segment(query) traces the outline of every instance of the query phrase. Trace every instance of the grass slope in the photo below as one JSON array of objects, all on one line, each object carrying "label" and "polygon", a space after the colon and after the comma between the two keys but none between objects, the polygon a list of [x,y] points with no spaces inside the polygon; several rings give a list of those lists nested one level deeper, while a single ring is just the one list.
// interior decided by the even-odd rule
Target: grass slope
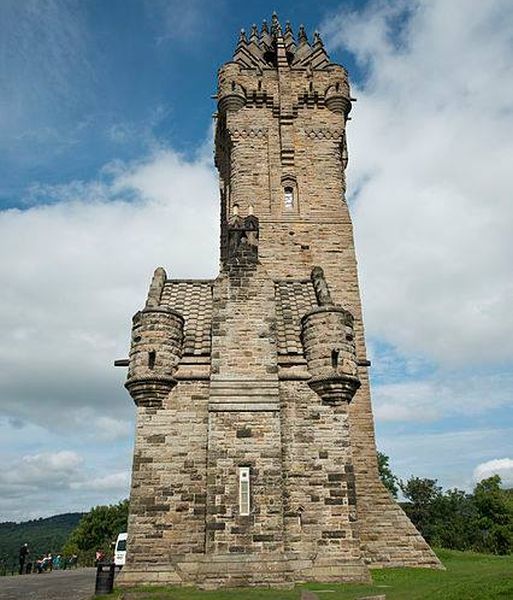
[{"label": "grass slope", "polygon": [[437,554],[447,568],[444,572],[424,569],[385,569],[372,571],[373,585],[309,584],[298,586],[293,590],[243,589],[222,590],[207,592],[191,588],[140,588],[126,592],[116,591],[114,595],[104,596],[95,598],[135,600],[237,600],[242,598],[249,600],[300,600],[301,591],[307,589],[318,594],[319,599],[336,600],[355,600],[363,596],[385,594],[388,600],[500,600],[513,599],[513,555],[504,557],[446,550],[438,550]]}]

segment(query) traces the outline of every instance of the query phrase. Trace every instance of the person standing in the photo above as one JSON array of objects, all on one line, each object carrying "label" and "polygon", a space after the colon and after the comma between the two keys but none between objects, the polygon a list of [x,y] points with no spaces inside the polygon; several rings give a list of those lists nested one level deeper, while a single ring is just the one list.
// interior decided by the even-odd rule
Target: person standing
[{"label": "person standing", "polygon": [[21,546],[19,553],[19,573],[21,576],[24,572],[24,568],[27,557],[29,553],[28,543],[25,543],[25,544]]}]

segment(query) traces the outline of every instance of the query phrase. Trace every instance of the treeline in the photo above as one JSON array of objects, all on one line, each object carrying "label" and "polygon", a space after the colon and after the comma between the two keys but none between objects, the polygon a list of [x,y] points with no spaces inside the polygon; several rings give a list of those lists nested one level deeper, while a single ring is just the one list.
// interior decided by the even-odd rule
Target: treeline
[{"label": "treeline", "polygon": [[0,523],[0,576],[18,571],[19,549],[26,542],[29,548],[29,555],[26,562],[32,564],[38,559],[51,553],[54,557],[60,555],[68,559],[73,556],[78,557],[78,564],[82,566],[94,565],[96,550],[102,550],[107,558],[113,557],[113,545],[119,533],[126,531],[128,516],[128,499],[113,505],[93,507],[88,513],[71,513],[19,523],[9,522]]},{"label": "treeline", "polygon": [[117,504],[105,506],[97,506],[84,515],[76,527],[71,533],[63,546],[62,551],[65,556],[78,555],[78,564],[83,566],[94,564],[96,550],[101,550],[108,559],[113,557],[113,546],[119,533],[125,532],[127,528],[129,501],[123,500]]},{"label": "treeline", "polygon": [[10,522],[0,523],[0,562],[4,570],[11,570],[13,566],[17,568],[19,550],[22,544],[28,543],[30,551],[29,560],[45,555],[49,552],[58,553],[70,534],[80,521],[85,513],[67,513],[46,518],[41,518],[20,523]]},{"label": "treeline", "polygon": [[500,476],[495,475],[478,483],[470,493],[457,489],[443,490],[434,479],[411,477],[406,481],[399,480],[390,469],[388,456],[379,453],[379,467],[381,479],[392,495],[397,499],[400,490],[404,499],[400,504],[414,524],[429,544],[436,547],[496,554],[513,554],[513,490],[502,489]]}]

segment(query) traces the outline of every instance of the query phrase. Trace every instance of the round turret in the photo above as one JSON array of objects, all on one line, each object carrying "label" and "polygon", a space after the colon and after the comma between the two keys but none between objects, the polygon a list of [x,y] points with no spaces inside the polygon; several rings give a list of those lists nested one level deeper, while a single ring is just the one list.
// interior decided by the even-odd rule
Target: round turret
[{"label": "round turret", "polygon": [[328,109],[334,113],[343,114],[347,117],[351,109],[351,102],[349,98],[349,94],[347,82],[337,82],[329,87],[326,91],[325,96],[325,103]]},{"label": "round turret", "polygon": [[135,315],[133,319],[132,338],[129,360],[128,376],[125,386],[138,406],[161,406],[164,399],[177,383],[173,376],[177,369],[182,353],[184,319],[181,314],[168,307],[147,307]]},{"label": "round turret", "polygon": [[326,402],[333,403],[350,402],[360,385],[358,377],[353,327],[354,319],[350,312],[341,307],[333,305],[326,305],[314,308],[305,314],[301,320],[301,336],[307,362],[308,370],[312,377],[308,382],[311,388]]},{"label": "round turret", "polygon": [[351,110],[351,98],[350,89],[348,81],[347,71],[340,65],[333,64],[329,67],[331,83],[325,92],[325,103],[328,109],[333,112],[339,114],[344,114],[346,118]]},{"label": "round turret", "polygon": [[218,109],[220,114],[227,112],[234,112],[239,110],[245,106],[246,102],[246,94],[244,89],[238,81],[240,74],[240,66],[236,63],[232,62],[224,65],[219,71],[218,84]]}]

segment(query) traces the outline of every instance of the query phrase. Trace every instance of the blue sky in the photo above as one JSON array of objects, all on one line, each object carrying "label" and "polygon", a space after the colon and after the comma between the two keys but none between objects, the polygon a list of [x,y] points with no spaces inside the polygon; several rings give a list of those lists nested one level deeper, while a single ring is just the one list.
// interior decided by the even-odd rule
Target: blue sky
[{"label": "blue sky", "polygon": [[320,28],[333,60],[349,68],[356,103],[348,129],[349,154],[348,195],[354,222],[372,377],[378,446],[390,456],[393,469],[404,479],[412,474],[437,478],[442,485],[470,489],[479,478],[498,472],[513,487],[513,464],[511,402],[513,391],[513,285],[510,263],[513,254],[511,157],[513,150],[512,4],[506,0],[491,0],[469,9],[466,0],[394,0],[255,3],[147,0],[5,0],[0,3],[0,81],[4,90],[0,105],[0,246],[1,250],[0,345],[0,520],[16,520],[87,508],[97,503],[114,502],[127,495],[132,451],[134,408],[122,386],[125,371],[111,367],[113,360],[127,355],[131,315],[141,306],[153,268],[161,264],[174,277],[215,277],[217,270],[218,203],[216,177],[212,162],[212,118],[217,67],[231,57],[241,27],[248,29],[276,11],[296,29],[303,22],[310,34]]},{"label": "blue sky", "polygon": [[[27,181],[55,184],[70,180],[94,178],[104,164],[114,159],[129,160],[139,157],[151,144],[160,141],[189,156],[194,154],[207,132],[216,104],[209,98],[216,90],[216,69],[232,54],[241,27],[250,28],[251,24],[271,15],[276,4],[220,1],[214,4],[201,0],[186,2],[162,0],[123,0],[74,2],[57,0],[39,1],[7,2],[2,6],[5,50],[2,68],[8,87],[6,102],[10,120],[3,123],[7,135],[3,136],[2,150],[5,156],[0,172],[0,198],[4,207],[19,206],[26,194]],[[296,27],[303,21],[314,27],[339,5],[329,0],[318,5],[305,1],[283,6],[282,12],[293,17]]]}]

